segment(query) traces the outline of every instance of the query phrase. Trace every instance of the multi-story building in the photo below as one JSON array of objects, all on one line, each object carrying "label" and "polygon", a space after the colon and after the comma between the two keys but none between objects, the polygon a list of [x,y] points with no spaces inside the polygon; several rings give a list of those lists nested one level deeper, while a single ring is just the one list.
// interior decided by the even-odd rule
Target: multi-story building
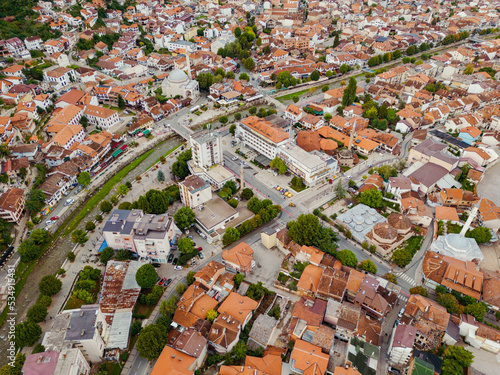
[{"label": "multi-story building", "polygon": [[393,330],[392,336],[392,340],[389,347],[388,352],[391,362],[398,365],[404,366],[409,363],[412,356],[413,351],[413,347],[415,340],[416,336],[417,328],[413,326],[404,324],[398,324]]},{"label": "multi-story building", "polygon": [[29,58],[31,57],[29,52],[26,48],[26,46],[22,40],[17,37],[15,37],[5,41],[5,45],[12,55],[19,58]]},{"label": "multi-story building", "polygon": [[277,155],[278,151],[278,147],[282,146],[289,142],[289,133],[268,121],[261,119],[256,116],[250,116],[237,123],[235,135],[244,145],[251,148],[270,159],[274,159]]},{"label": "multi-story building", "polygon": [[107,246],[117,249],[125,249],[131,251],[144,258],[150,259],[156,262],[165,263],[170,251],[170,243],[179,231],[175,225],[172,217],[165,215],[144,214],[142,210],[114,210],[103,228],[103,233]]},{"label": "multi-story building", "polygon": [[76,78],[74,70],[63,67],[58,67],[48,71],[44,71],[44,80],[52,84],[57,88],[61,88],[67,85],[76,80]]},{"label": "multi-story building", "polygon": [[5,192],[0,196],[0,218],[6,221],[11,222],[19,223],[25,204],[24,191],[18,188],[13,187]]},{"label": "multi-story building", "polygon": [[43,50],[44,46],[43,40],[42,40],[40,36],[33,36],[25,39],[25,44],[28,50]]},{"label": "multi-story building", "polygon": [[221,135],[210,133],[210,131],[203,131],[190,136],[190,142],[192,153],[192,160],[194,161],[195,165],[206,170],[215,165],[223,163],[223,157]]},{"label": "multi-story building", "polygon": [[313,186],[323,180],[332,176],[332,174],[338,172],[338,162],[334,157],[314,151],[309,153],[293,143],[286,143],[278,148],[276,155],[285,163],[290,171],[299,177],[301,177],[308,186]]},{"label": "multi-story building", "polygon": [[111,109],[106,108],[93,105],[87,105],[84,112],[86,117],[87,117],[90,124],[100,127],[104,129],[108,129],[119,122],[118,112]]},{"label": "multi-story building", "polygon": [[86,375],[90,373],[90,366],[80,350],[77,347],[72,349],[65,349],[60,352],[56,351],[45,351],[40,353],[32,354],[27,356],[22,369],[22,373],[26,375],[53,374],[82,375]]},{"label": "multi-story building", "polygon": [[181,200],[184,205],[193,208],[198,207],[202,205],[206,202],[212,199],[212,192],[210,183],[205,181],[200,177],[196,175],[189,175],[184,181],[180,183],[180,190]]}]

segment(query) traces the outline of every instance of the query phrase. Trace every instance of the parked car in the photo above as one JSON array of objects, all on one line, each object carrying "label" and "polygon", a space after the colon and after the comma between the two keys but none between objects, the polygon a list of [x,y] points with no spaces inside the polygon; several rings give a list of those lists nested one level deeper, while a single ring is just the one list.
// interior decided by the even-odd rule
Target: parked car
[{"label": "parked car", "polygon": [[159,263],[152,263],[153,267],[157,268],[161,267],[161,264]]},{"label": "parked car", "polygon": [[67,199],[64,205],[67,206],[67,205],[71,205],[74,201],[74,199],[69,198],[71,199]]},{"label": "parked car", "polygon": [[160,286],[164,284],[167,279],[165,277],[163,278],[162,279],[159,283]]},{"label": "parked car", "polygon": [[172,279],[170,278],[165,282],[164,286],[167,287],[172,281]]},{"label": "parked car", "polygon": [[199,253],[199,258],[202,259],[204,259],[204,256],[202,252]]},{"label": "parked car", "polygon": [[191,236],[187,236],[187,238],[188,238],[192,240],[193,240],[194,237],[190,235]]},{"label": "parked car", "polygon": [[51,221],[55,221],[59,219],[59,216],[55,216],[50,219]]},{"label": "parked car", "polygon": [[291,207],[294,207],[297,206],[293,203],[292,203],[287,204]]},{"label": "parked car", "polygon": [[398,318],[401,318],[404,314],[405,308],[403,308],[405,307],[401,308],[398,314]]},{"label": "parked car", "polygon": [[202,247],[198,247],[197,249],[198,251],[202,251],[203,250]]},{"label": "parked car", "polygon": [[388,370],[389,372],[397,375],[399,375],[402,373],[399,370],[390,366],[389,365]]},{"label": "parked car", "polygon": [[47,220],[46,223],[46,225],[50,225],[54,222],[51,220]]},{"label": "parked car", "polygon": [[183,270],[183,267],[181,266],[176,266],[175,265],[174,270]]},{"label": "parked car", "polygon": [[172,262],[174,258],[174,254],[172,254],[174,253],[170,254],[167,261],[168,263],[172,263]]},{"label": "parked car", "polygon": [[233,156],[231,160],[235,161],[238,160],[238,157],[235,156],[234,158]]},{"label": "parked car", "polygon": [[177,265],[178,259],[179,258],[174,258],[172,262],[172,263],[174,266]]}]

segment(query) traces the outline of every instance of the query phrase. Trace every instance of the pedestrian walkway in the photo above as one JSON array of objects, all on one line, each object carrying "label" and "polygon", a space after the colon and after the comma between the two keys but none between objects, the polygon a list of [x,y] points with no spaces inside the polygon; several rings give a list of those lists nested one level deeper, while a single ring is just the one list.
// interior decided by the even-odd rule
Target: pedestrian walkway
[{"label": "pedestrian walkway", "polygon": [[400,293],[398,297],[399,299],[400,300],[405,303],[407,303],[409,298],[410,297]]},{"label": "pedestrian walkway", "polygon": [[396,274],[396,276],[404,280],[410,284],[414,286],[418,285],[417,284],[415,280],[409,276],[402,272],[400,272]]}]

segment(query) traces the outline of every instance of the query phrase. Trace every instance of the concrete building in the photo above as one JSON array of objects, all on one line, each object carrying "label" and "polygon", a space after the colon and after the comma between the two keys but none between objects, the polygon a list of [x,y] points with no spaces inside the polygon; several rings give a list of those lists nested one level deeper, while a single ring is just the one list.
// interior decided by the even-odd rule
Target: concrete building
[{"label": "concrete building", "polygon": [[8,222],[13,222],[18,224],[21,218],[24,208],[25,204],[25,200],[24,191],[18,188],[10,188],[0,196],[0,218]]},{"label": "concrete building", "polygon": [[317,151],[307,152],[295,144],[291,143],[287,143],[278,147],[276,156],[283,160],[290,171],[299,177],[301,177],[306,185],[313,186],[324,180],[329,178],[338,171],[338,162],[334,157],[321,153]]},{"label": "concrete building", "polygon": [[261,119],[256,116],[250,116],[245,119],[237,123],[235,135],[237,139],[241,141],[246,146],[272,160],[277,156],[278,148],[289,142],[290,135],[286,131],[279,127],[263,119]]},{"label": "concrete building", "polygon": [[[200,94],[199,83],[195,80],[191,79],[185,72],[179,69],[175,69],[168,76],[162,83],[162,91],[165,96],[169,98],[179,95],[183,98],[190,98],[194,101],[198,98]],[[188,69],[188,70],[190,74],[190,69]]]},{"label": "concrete building", "polygon": [[223,157],[221,136],[218,134],[214,134],[207,131],[201,131],[190,136],[190,142],[192,153],[192,160],[194,161],[195,165],[206,170],[215,165],[219,164],[223,164]]},{"label": "concrete building", "polygon": [[181,200],[184,205],[191,208],[195,208],[200,206],[212,199],[212,192],[210,183],[205,181],[197,175],[189,175],[184,181],[180,183],[180,190]]},{"label": "concrete building", "polygon": [[114,210],[103,228],[103,235],[108,246],[114,249],[125,249],[134,252],[140,257],[146,258],[159,263],[166,263],[170,250],[170,243],[176,235],[180,233],[174,222],[172,217],[164,214],[160,215],[144,214],[142,210]]},{"label": "concrete building", "polygon": [[409,362],[412,356],[413,351],[413,347],[416,335],[417,329],[416,327],[404,324],[398,324],[393,330],[392,335],[392,339],[389,346],[388,352],[391,362],[397,365],[404,366]]},{"label": "concrete building", "polygon": [[337,218],[337,223],[350,230],[355,240],[360,243],[363,243],[367,234],[372,231],[373,227],[378,223],[385,223],[386,219],[374,209],[362,204],[358,204],[358,205],[347,211],[341,214]]}]

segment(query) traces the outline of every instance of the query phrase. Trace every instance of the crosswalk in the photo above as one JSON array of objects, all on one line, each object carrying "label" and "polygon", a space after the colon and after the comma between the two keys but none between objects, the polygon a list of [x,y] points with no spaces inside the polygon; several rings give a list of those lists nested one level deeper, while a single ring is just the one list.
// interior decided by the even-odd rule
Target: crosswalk
[{"label": "crosswalk", "polygon": [[396,274],[397,277],[404,280],[413,286],[416,286],[417,284],[414,279],[413,279],[404,273],[402,272]]},{"label": "crosswalk", "polygon": [[400,293],[398,296],[399,299],[405,303],[409,301],[408,300],[409,297],[405,295]]}]

